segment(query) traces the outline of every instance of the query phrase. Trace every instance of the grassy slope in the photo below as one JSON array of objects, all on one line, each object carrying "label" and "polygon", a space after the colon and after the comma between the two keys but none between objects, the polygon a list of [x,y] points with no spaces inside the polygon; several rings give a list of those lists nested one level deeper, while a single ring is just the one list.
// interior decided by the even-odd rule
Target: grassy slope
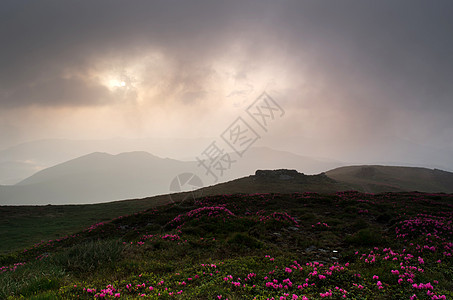
[{"label": "grassy slope", "polygon": [[[354,189],[364,192],[409,191],[416,190],[428,192],[453,192],[453,174],[441,171],[417,168],[370,166],[354,166],[335,169],[326,173],[329,177],[322,175],[307,176],[300,174],[289,180],[280,180],[278,176],[263,177],[255,176],[250,176],[204,188],[197,192],[196,195],[209,195],[243,193],[282,193],[305,192],[334,193],[334,192]],[[157,196],[143,199],[123,201],[91,205],[51,206],[21,206],[17,207],[7,206],[0,207],[0,253],[30,246],[42,240],[55,239],[70,233],[87,228],[91,224],[111,219],[125,214],[129,214],[172,201],[168,196]],[[173,195],[174,200],[181,199],[190,195],[184,193]]]},{"label": "grassy slope", "polygon": [[331,193],[338,191],[350,190],[351,186],[337,182],[324,175],[306,175],[300,174],[290,179],[284,180],[279,179],[279,176],[262,176],[262,177],[254,175],[219,184],[203,189],[203,195],[231,194],[238,193],[283,193],[306,192]]},{"label": "grassy slope", "polygon": [[[160,205],[193,196],[189,193],[173,194],[171,199],[168,195],[151,197],[143,199],[120,201],[90,205],[58,205],[36,206],[0,206],[0,254],[10,251],[28,247],[43,240],[56,239],[66,235],[86,228],[93,224],[111,219],[122,215],[134,213]],[[298,192],[319,192],[326,193],[350,189],[348,186],[338,184],[326,177],[321,175],[307,176],[301,174],[296,178],[289,180],[278,180],[274,178],[258,178],[251,176],[228,182],[204,188],[196,193],[196,195],[215,195],[219,194],[269,192],[287,193]]]},{"label": "grassy slope", "polygon": [[[113,219],[120,216],[134,213],[148,209],[153,207],[171,202],[173,200],[167,195],[162,195],[148,198],[87,205],[57,205],[35,206],[0,206],[0,254],[3,253],[28,247],[43,240],[56,239],[64,236],[87,228],[93,224]],[[181,193],[176,195],[172,195],[173,199],[177,201],[184,198],[187,194]]]},{"label": "grassy slope", "polygon": [[359,191],[368,192],[405,191],[440,192],[453,193],[453,173],[437,170],[433,170],[424,168],[404,167],[382,166],[352,166],[342,167],[326,172],[326,175],[337,181],[348,185]]},{"label": "grassy slope", "polygon": [[[63,239],[42,244],[29,249],[0,257],[0,265],[7,266],[0,275],[0,298],[10,296],[12,300],[22,296],[28,299],[91,299],[96,296],[119,294],[124,299],[146,298],[153,299],[221,299],[265,299],[273,297],[277,299],[290,299],[295,295],[315,300],[332,291],[331,299],[341,299],[344,294],[349,299],[407,299],[415,293],[419,299],[433,299],[426,292],[453,298],[453,245],[447,243],[452,241],[453,195],[409,193],[375,195],[345,192],[330,195],[306,194],[266,194],[211,196],[162,206],[101,224]],[[429,282],[433,287],[424,287]]]}]

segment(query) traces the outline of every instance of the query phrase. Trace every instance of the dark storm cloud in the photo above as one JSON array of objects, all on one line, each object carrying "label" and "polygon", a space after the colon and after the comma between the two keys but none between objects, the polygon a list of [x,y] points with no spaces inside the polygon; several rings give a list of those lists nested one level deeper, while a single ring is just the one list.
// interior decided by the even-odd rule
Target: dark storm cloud
[{"label": "dark storm cloud", "polygon": [[[364,101],[373,102],[380,101],[384,105],[400,107],[410,106],[416,109],[452,110],[453,46],[451,13],[453,6],[451,1],[200,1],[15,1],[3,1],[0,5],[0,41],[2,45],[0,59],[0,103],[2,107],[37,105],[96,105],[108,103],[109,93],[103,86],[78,78],[65,78],[65,70],[75,70],[84,75],[97,59],[110,56],[127,58],[151,49],[157,49],[184,66],[193,66],[183,72],[188,75],[200,65],[209,65],[209,61],[228,50],[232,42],[238,41],[244,45],[241,54],[245,65],[242,73],[247,74],[247,62],[265,63],[277,56],[284,56],[287,62],[281,68],[307,67],[314,80],[320,79],[332,88],[340,91],[343,105],[351,105]],[[195,80],[176,73],[172,78],[181,81]],[[178,86],[177,81],[168,86]],[[196,84],[203,82],[201,77]]]},{"label": "dark storm cloud", "polygon": [[[351,70],[359,75],[357,78],[359,85],[361,80],[368,80],[377,94],[379,90],[389,97],[388,101],[400,102],[404,105],[412,104],[418,109],[433,107],[453,109],[451,98],[453,89],[450,83],[453,76],[453,41],[450,37],[453,27],[453,22],[450,16],[453,6],[451,2],[400,1],[372,3],[365,2],[349,7],[343,5],[341,10],[335,12],[331,19],[332,35],[343,32],[343,36],[338,37],[348,50]],[[333,28],[341,28],[341,32],[337,31]]]},{"label": "dark storm cloud", "polygon": [[[207,39],[223,34],[215,28],[225,27],[225,20],[231,15],[223,4],[197,3],[188,5],[181,2],[170,4],[166,1],[155,2],[136,1],[132,4],[122,1],[42,1],[38,2],[22,1],[8,1],[1,4],[0,39],[2,44],[0,60],[0,80],[1,102],[9,106],[29,104],[45,105],[54,104],[69,104],[66,100],[58,100],[61,81],[68,83],[63,79],[66,68],[82,70],[89,68],[95,59],[110,55],[128,57],[149,47],[177,55],[183,55],[184,60],[201,53],[207,55],[209,46]],[[76,88],[81,88],[80,95],[85,96],[84,90],[89,89],[87,98],[99,103],[93,96],[100,92],[101,87],[83,87],[83,82],[78,82],[72,89],[64,83],[63,92],[76,92]],[[47,83],[42,86],[35,84],[50,76],[50,80],[43,80]],[[38,92],[39,96],[35,98],[27,92]],[[202,9],[212,11],[203,17]],[[46,100],[45,92],[51,93]],[[15,101],[16,94],[21,96]],[[78,97],[67,96],[74,99]],[[53,82],[54,86],[48,86]]]}]

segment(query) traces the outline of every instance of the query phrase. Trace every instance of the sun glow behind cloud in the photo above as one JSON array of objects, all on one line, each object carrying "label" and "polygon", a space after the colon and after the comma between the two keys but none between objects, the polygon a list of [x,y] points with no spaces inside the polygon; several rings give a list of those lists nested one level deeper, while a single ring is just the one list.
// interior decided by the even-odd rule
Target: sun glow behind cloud
[{"label": "sun glow behind cloud", "polygon": [[126,82],[124,80],[118,79],[110,79],[108,82],[107,86],[111,89],[121,88],[125,88],[126,86]]},{"label": "sun glow behind cloud", "polygon": [[[21,132],[16,137],[24,140],[31,139],[38,132],[46,133],[37,138],[72,136],[72,138],[105,138],[117,136],[140,137],[154,136],[179,137],[215,136],[264,90],[273,93],[280,93],[292,83],[288,79],[291,75],[283,68],[277,66],[278,62],[248,62],[245,54],[240,50],[228,55],[223,54],[214,56],[207,60],[188,61],[172,55],[153,50],[146,49],[135,53],[94,57],[87,63],[81,66],[66,67],[62,76],[67,81],[75,80],[104,90],[103,102],[86,101],[87,105],[31,106],[27,109],[19,109],[14,113],[9,109],[10,116],[5,116],[1,121],[12,124],[17,117],[28,121],[22,124],[16,124],[16,132]],[[77,97],[81,99],[86,99],[82,91]]]},{"label": "sun glow behind cloud", "polygon": [[[99,84],[107,88],[114,99],[115,103],[110,103],[112,112],[116,111],[115,115],[124,114],[124,119],[114,118],[116,127],[123,122],[126,131],[130,124],[128,120],[135,119],[134,123],[139,124],[142,131],[139,135],[156,134],[155,127],[159,130],[160,134],[169,136],[185,131],[190,131],[187,127],[192,127],[193,131],[205,135],[212,135],[218,133],[213,128],[217,127],[216,123],[231,120],[242,109],[261,93],[265,90],[271,93],[280,93],[292,84],[288,70],[282,67],[276,56],[274,62],[247,62],[247,57],[238,50],[226,55],[220,55],[203,62],[197,61],[193,63],[155,51],[139,53],[122,59],[113,56],[94,63],[92,70],[86,72],[91,80],[97,80]],[[169,120],[176,121],[172,126],[161,125]],[[105,121],[108,128],[113,118],[107,118]],[[211,122],[214,126],[206,126],[206,122]],[[203,121],[201,125],[197,125],[197,121]],[[135,125],[133,131],[137,129]]]}]

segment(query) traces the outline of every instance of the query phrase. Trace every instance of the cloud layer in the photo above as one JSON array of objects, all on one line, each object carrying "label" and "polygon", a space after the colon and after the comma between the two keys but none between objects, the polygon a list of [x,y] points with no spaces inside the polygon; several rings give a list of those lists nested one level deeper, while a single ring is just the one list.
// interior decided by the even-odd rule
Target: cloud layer
[{"label": "cloud layer", "polygon": [[277,97],[288,113],[281,125],[275,127],[273,135],[288,134],[319,140],[332,149],[322,154],[335,157],[334,145],[345,143],[340,148],[359,147],[381,138],[399,138],[418,144],[453,151],[453,84],[453,41],[451,37],[453,3],[449,1],[340,1],[162,1],[7,1],[0,3],[0,137],[4,146],[29,139],[48,137],[94,138],[116,136],[178,135],[211,136],[223,131],[224,127],[264,90]]}]

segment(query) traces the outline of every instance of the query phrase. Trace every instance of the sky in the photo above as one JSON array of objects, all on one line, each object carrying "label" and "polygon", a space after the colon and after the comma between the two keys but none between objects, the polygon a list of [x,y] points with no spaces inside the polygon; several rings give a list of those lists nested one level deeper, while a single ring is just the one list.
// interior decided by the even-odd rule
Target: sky
[{"label": "sky", "polygon": [[[37,1],[3,0],[0,4],[0,149],[29,141],[53,138],[77,139],[140,138],[153,137],[176,138],[217,138],[240,116],[258,132],[264,145],[305,155],[357,162],[394,161],[423,165],[433,165],[453,169],[453,161],[444,159],[453,156],[453,28],[453,1],[348,1],[176,1],[102,0],[80,1]],[[264,91],[285,113],[276,117],[265,131],[245,112]],[[405,152],[414,150],[414,156]]]}]

